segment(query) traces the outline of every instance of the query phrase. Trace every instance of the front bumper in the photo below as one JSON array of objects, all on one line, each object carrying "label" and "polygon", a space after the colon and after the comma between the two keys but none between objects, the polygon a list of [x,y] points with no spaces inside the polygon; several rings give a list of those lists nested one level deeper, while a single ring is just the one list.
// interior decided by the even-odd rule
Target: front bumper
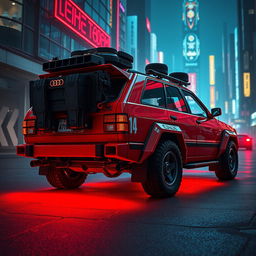
[{"label": "front bumper", "polygon": [[144,145],[141,143],[108,143],[106,144],[38,144],[24,144],[16,146],[16,154],[23,157],[40,158],[56,157],[61,158],[112,158],[121,160],[134,162],[138,162]]}]

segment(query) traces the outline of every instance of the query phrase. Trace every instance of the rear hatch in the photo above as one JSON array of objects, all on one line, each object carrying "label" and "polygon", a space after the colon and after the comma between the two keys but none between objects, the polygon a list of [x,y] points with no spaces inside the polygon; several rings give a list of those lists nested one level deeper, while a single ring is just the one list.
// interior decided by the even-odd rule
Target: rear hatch
[{"label": "rear hatch", "polygon": [[35,133],[26,135],[25,139],[27,143],[37,143],[41,144],[50,143],[81,143],[118,141],[118,137],[116,132],[106,132],[104,129],[104,119],[106,115],[115,113],[118,99],[125,85],[129,80],[129,73],[110,64],[55,72],[40,76],[41,79],[30,82],[30,100],[33,113],[36,118],[36,126]]}]

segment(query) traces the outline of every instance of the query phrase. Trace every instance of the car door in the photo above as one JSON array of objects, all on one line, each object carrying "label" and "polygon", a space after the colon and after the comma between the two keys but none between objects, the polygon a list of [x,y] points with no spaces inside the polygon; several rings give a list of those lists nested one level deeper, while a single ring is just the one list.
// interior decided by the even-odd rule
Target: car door
[{"label": "car door", "polygon": [[198,156],[198,161],[204,161],[216,159],[218,153],[218,149],[220,144],[221,134],[221,128],[217,120],[213,118],[207,109],[194,94],[186,90],[183,90],[183,94],[190,109],[191,114],[196,118],[197,126],[196,124],[195,129],[198,129],[197,136],[197,143],[193,145]]},{"label": "car door", "polygon": [[197,141],[198,131],[196,128],[198,125],[196,121],[198,117],[190,114],[189,109],[178,87],[169,85],[166,84],[165,88],[166,94],[166,103],[168,122],[172,124],[178,125],[181,129],[187,149],[187,160],[191,162],[197,160],[198,154],[194,146]]}]

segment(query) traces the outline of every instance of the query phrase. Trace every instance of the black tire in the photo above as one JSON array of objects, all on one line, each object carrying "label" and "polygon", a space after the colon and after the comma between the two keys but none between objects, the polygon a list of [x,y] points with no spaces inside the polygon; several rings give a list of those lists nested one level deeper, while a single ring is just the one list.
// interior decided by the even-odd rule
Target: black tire
[{"label": "black tire", "polygon": [[143,188],[145,192],[153,197],[169,197],[175,195],[179,188],[181,183],[182,177],[182,160],[180,151],[178,147],[174,142],[170,141],[165,141],[160,143],[156,149],[154,153],[149,160],[149,165],[147,172],[147,177],[146,181],[142,183]]},{"label": "black tire", "polygon": [[148,75],[148,71],[152,70],[162,73],[166,75],[168,75],[168,66],[166,64],[160,63],[149,63],[151,64],[147,64],[145,68],[146,75],[147,73]]},{"label": "black tire", "polygon": [[96,49],[94,48],[85,50],[80,50],[72,51],[71,53],[71,57],[84,55],[85,54],[91,54],[96,53]]},{"label": "black tire", "polygon": [[59,168],[51,167],[49,171],[46,175],[47,181],[54,187],[61,189],[72,189],[77,188],[82,185],[87,177],[87,175],[86,173],[76,172],[68,168]]},{"label": "black tire", "polygon": [[186,82],[189,82],[189,78],[187,73],[181,72],[172,72],[174,73],[170,73],[169,76],[173,77]]},{"label": "black tire", "polygon": [[129,62],[133,63],[134,59],[133,56],[127,53],[122,51],[118,51],[118,53],[117,53],[119,57],[124,58],[124,59],[129,61]]},{"label": "black tire", "polygon": [[99,53],[104,53],[117,54],[117,50],[115,48],[107,47],[98,47],[97,49],[96,47],[96,52]]},{"label": "black tire", "polygon": [[238,168],[238,157],[237,148],[236,144],[232,141],[229,141],[225,152],[222,156],[220,160],[220,164],[217,165],[214,169],[216,176],[221,180],[231,180],[235,178],[237,174]]}]

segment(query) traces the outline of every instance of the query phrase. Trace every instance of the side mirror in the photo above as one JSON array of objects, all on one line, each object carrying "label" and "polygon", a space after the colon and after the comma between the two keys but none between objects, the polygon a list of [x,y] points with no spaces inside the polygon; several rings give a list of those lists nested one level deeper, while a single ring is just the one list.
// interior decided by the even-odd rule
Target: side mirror
[{"label": "side mirror", "polygon": [[211,108],[211,113],[213,117],[219,116],[223,113],[222,112],[221,108],[213,108],[212,110]]}]

